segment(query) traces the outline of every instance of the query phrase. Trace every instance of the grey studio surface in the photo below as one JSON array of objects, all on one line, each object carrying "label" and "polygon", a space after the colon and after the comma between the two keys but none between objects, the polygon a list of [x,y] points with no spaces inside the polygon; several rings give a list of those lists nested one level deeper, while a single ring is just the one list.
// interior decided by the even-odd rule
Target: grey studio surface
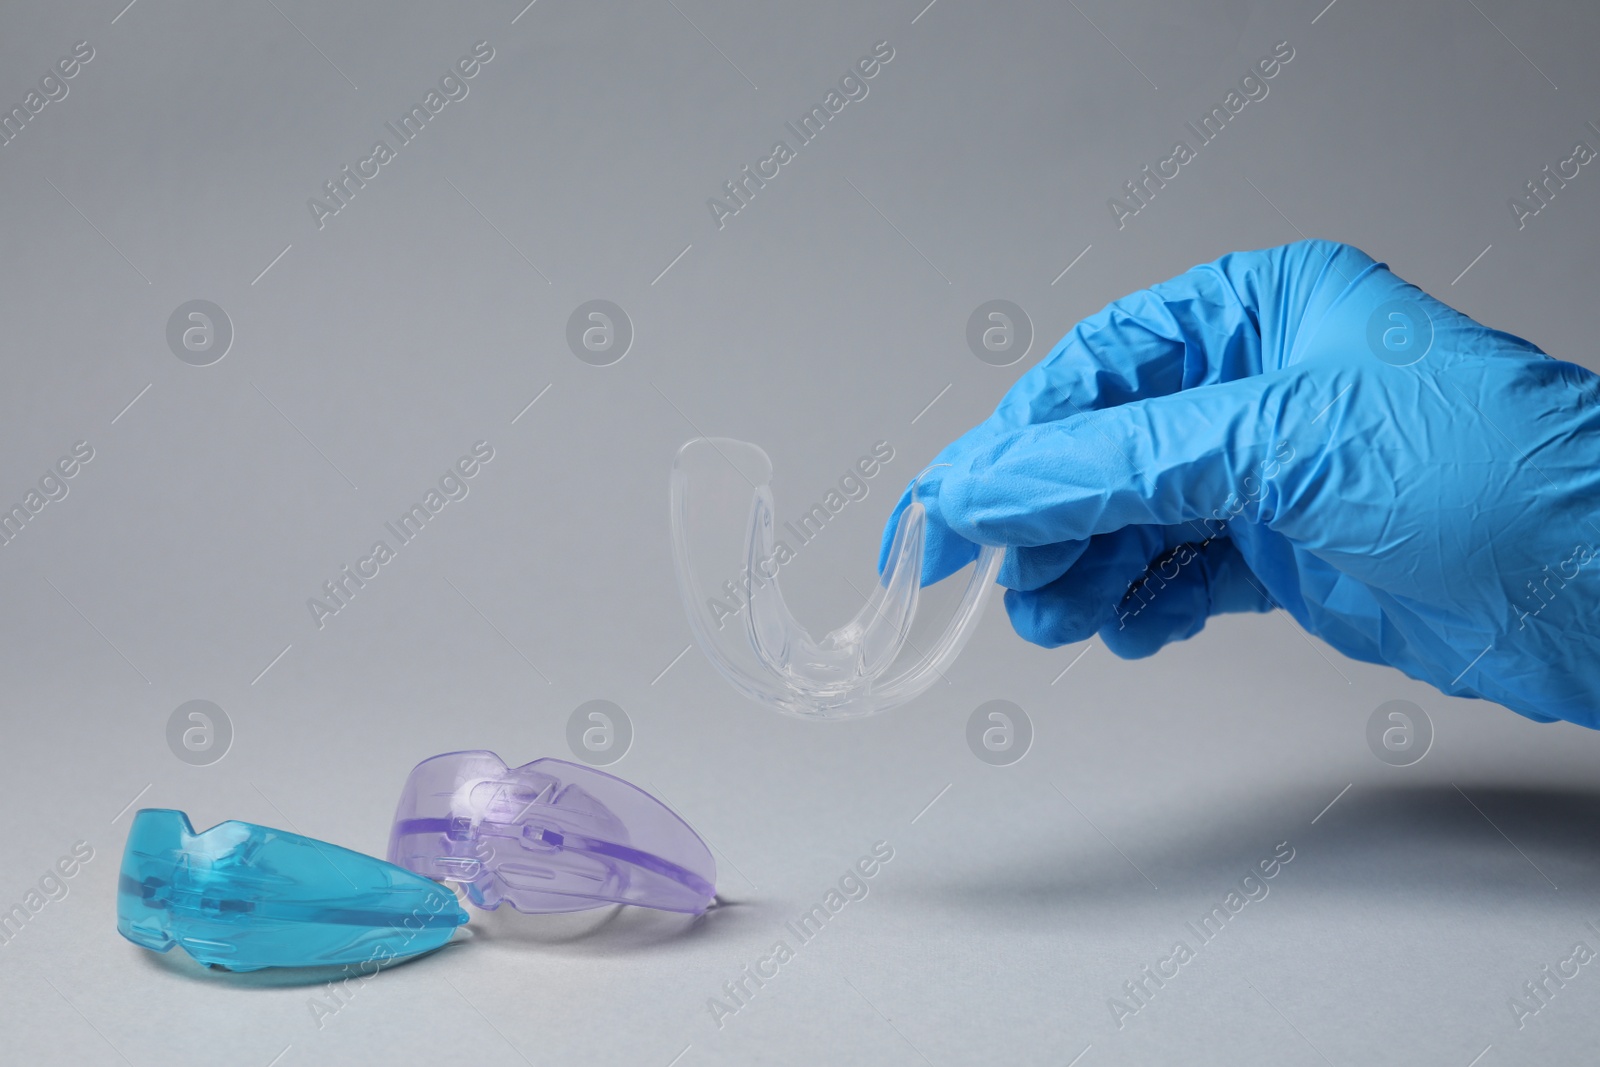
[{"label": "grey studio surface", "polygon": [[[20,502],[66,456],[75,472],[0,550],[4,714],[0,977],[7,1064],[632,1064],[1527,1064],[1581,1060],[1600,1034],[1600,973],[1545,979],[1600,923],[1598,734],[1439,694],[1390,670],[1348,661],[1278,614],[1228,617],[1144,662],[1121,662],[1096,641],[1045,651],[1014,636],[997,599],[947,678],[911,704],[859,722],[787,719],[736,694],[693,645],[672,572],[666,485],[675,448],[702,433],[757,442],[772,455],[779,521],[803,513],[876,447],[893,454],[783,572],[794,610],[818,632],[853,615],[898,491],[1076,322],[1115,298],[1228,252],[1319,236],[1353,243],[1466,313],[1592,369],[1600,180],[1587,166],[1532,218],[1507,205],[1581,141],[1600,145],[1599,16],[1591,4],[1494,0],[1001,4],[961,0],[743,5],[713,0],[314,4],[301,0],[22,4],[0,7],[0,106],[24,109],[0,148],[5,283],[0,502]],[[377,975],[223,974],[128,944],[115,931],[116,868],[134,809],[180,807],[202,828],[237,817],[382,856],[399,787],[418,760],[458,748],[576,759],[572,715],[595,699],[619,708],[606,768],[665,799],[712,845],[724,906],[697,920],[632,908],[552,918],[476,912],[461,944]],[[1152,197],[1127,190],[1274,49],[1293,57]],[[476,448],[477,470],[408,541],[386,532]],[[893,855],[806,940],[792,929],[874,851]],[[974,311],[1002,299],[1022,312],[992,347],[968,343]],[[382,539],[395,555],[353,592],[327,593]],[[1007,715],[997,749],[970,725],[985,706]],[[835,111],[824,101],[866,57],[876,60]],[[1391,722],[1407,732],[1408,756],[1380,742]]]}]

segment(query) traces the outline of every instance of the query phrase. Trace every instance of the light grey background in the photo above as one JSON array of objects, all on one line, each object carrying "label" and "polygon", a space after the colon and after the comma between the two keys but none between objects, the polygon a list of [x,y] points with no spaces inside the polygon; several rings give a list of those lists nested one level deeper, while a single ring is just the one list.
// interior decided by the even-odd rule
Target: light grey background
[{"label": "light grey background", "polygon": [[[799,513],[879,439],[896,449],[885,472],[784,575],[800,613],[820,626],[848,616],[894,494],[1078,319],[1118,296],[1229,251],[1318,235],[1353,242],[1466,312],[1594,369],[1597,189],[1590,167],[1520,232],[1505,202],[1600,122],[1596,10],[1575,0],[1189,4],[897,2],[742,5],[719,0],[356,4],[76,1],[0,9],[0,105],[11,108],[80,39],[95,57],[0,155],[3,345],[0,500],[13,502],[80,439],[96,456],[0,556],[4,722],[0,903],[9,908],[79,839],[95,858],[0,951],[7,1062],[93,1064],[432,1062],[698,1064],[1536,1063],[1582,1056],[1600,1034],[1600,973],[1587,966],[1519,1029],[1507,1001],[1582,940],[1599,949],[1597,735],[1439,694],[1306,639],[1284,615],[1226,619],[1148,662],[1120,663],[1096,643],[1046,652],[1014,638],[996,604],[948,681],[911,705],[857,724],[793,722],[738,698],[690,645],[669,562],[666,485],[672,450],[698,432],[756,440],[773,455],[780,519]],[[697,922],[644,912],[553,920],[478,915],[469,943],[383,974],[317,1027],[323,976],[225,976],[135,948],[114,934],[114,880],[131,805],[183,807],[199,826],[242,817],[381,854],[396,793],[414,762],[449,748],[490,747],[512,761],[565,754],[568,713],[596,697],[626,709],[636,738],[613,770],[666,797],[715,847],[726,907]],[[305,604],[479,439],[496,452],[469,490],[320,631]],[[1106,200],[1285,39],[1296,56],[1197,159],[1119,232]],[[882,39],[895,57],[795,161],[719,232],[705,204]],[[896,856],[853,902],[719,1030],[705,1006],[880,839]],[[481,39],[495,58],[320,231],[305,205]],[[1119,1031],[1107,1005],[1258,861],[1287,840],[1296,858]],[[1037,332],[1026,361],[996,369],[966,349],[967,315],[991,298],[1019,303]],[[637,334],[625,360],[595,368],[567,350],[567,316],[596,297],[624,307]],[[1396,769],[1368,751],[1367,717],[1394,698],[1425,708],[1437,735],[1422,763]],[[989,767],[966,748],[967,716],[996,698],[1023,706],[1037,734],[1022,762]],[[194,368],[166,348],[167,316],[193,298],[225,308],[236,335],[224,360]],[[168,716],[194,698],[217,702],[236,734],[221,762],[191,767],[167,749]]]}]

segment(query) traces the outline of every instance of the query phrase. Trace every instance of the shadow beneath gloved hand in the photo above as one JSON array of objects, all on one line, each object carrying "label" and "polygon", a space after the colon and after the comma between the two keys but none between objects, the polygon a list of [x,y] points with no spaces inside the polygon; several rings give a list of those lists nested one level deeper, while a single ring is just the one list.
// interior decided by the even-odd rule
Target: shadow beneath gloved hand
[{"label": "shadow beneath gloved hand", "polygon": [[1069,909],[1089,922],[1096,915],[1160,906],[1162,900],[1190,893],[1223,894],[1284,843],[1294,856],[1278,875],[1272,887],[1290,887],[1300,899],[1393,901],[1420,894],[1435,906],[1554,908],[1600,893],[1600,791],[1581,788],[1444,782],[1397,786],[1356,783],[1330,807],[1331,795],[1285,790],[1255,797],[1248,806],[1191,804],[1149,814],[1144,826],[1120,817],[1104,839],[1082,821],[1065,837],[1050,820],[1038,829],[1021,854],[993,857],[991,863],[936,870],[918,884],[917,897],[936,906],[993,913],[998,906],[1022,918],[1031,912]]}]

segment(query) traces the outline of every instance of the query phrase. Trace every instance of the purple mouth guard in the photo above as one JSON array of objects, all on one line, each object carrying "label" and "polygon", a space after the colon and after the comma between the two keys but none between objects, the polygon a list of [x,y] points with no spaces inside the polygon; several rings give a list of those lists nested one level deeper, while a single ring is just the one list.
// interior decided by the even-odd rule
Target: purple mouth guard
[{"label": "purple mouth guard", "polygon": [[505,903],[524,913],[572,912],[617,903],[691,914],[703,913],[715,896],[715,863],[705,843],[682,819],[649,794],[623,780],[592,768],[548,757],[512,769],[489,751],[463,751],[435,756],[420,763],[410,774],[398,804],[388,851],[391,863],[431,879],[460,885],[471,904],[490,911]]}]

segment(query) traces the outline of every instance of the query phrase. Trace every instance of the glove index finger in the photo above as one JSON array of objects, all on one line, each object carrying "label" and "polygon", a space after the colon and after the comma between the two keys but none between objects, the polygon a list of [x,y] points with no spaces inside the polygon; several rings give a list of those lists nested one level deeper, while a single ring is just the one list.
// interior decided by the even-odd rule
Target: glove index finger
[{"label": "glove index finger", "polygon": [[942,517],[956,534],[981,544],[1031,547],[1085,539],[1135,525],[1175,526],[1191,523],[1202,538],[1208,525],[1237,518],[1253,522],[1278,499],[1277,479],[1293,453],[1274,438],[1284,391],[1272,377],[1258,377],[1115,407],[1013,432],[975,451],[943,476],[940,497]]},{"label": "glove index finger", "polygon": [[926,471],[903,492],[887,520],[882,535],[877,570],[880,576],[887,564],[901,516],[914,499],[923,505],[927,513],[924,535],[924,553],[920,584],[926,586],[940,581],[977,559],[979,549],[977,545],[955,534],[944,519],[939,500],[939,475],[950,469],[950,464],[941,464]]},{"label": "glove index finger", "polygon": [[1186,388],[1258,374],[1262,367],[1259,315],[1260,294],[1274,292],[1272,285],[1244,284],[1244,279],[1278,272],[1277,250],[1235,253],[1119,299],[1075,325],[1040,362],[1020,378],[999,405],[993,420],[1009,429],[1050,422],[1143,399],[1174,394]]}]

